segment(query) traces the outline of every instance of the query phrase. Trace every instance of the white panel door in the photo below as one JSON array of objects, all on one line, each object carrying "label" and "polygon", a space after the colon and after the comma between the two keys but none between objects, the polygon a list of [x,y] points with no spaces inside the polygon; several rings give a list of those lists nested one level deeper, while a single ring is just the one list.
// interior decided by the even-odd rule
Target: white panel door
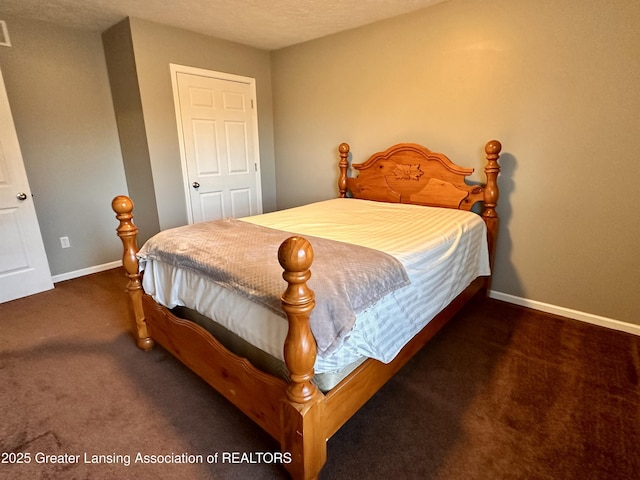
[{"label": "white panel door", "polygon": [[190,222],[198,222],[230,217],[241,217],[262,213],[257,126],[257,114],[255,106],[255,80],[250,78],[193,69],[172,65],[176,100],[176,112],[181,143],[185,186]]},{"label": "white panel door", "polygon": [[0,303],[30,295],[53,288],[50,271],[27,178],[1,71],[0,72]]}]

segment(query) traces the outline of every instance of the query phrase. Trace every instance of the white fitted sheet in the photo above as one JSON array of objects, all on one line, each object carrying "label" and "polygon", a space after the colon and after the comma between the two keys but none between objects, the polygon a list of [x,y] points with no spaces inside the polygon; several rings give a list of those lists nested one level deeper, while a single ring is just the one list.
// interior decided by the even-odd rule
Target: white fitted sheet
[{"label": "white fitted sheet", "polygon": [[[396,257],[405,267],[412,283],[379,300],[377,304],[358,315],[355,326],[341,348],[326,357],[317,356],[315,373],[334,372],[364,357],[371,357],[386,363],[392,360],[403,346],[478,276],[490,274],[485,224],[479,216],[470,212],[449,209],[351,199],[332,199],[286,210],[241,219],[248,222],[297,234],[327,238],[378,249]],[[144,271],[143,288],[157,302],[169,308],[184,306],[191,308],[219,323],[237,335],[278,359],[283,360],[282,350],[288,327],[287,320],[197,274],[157,261],[148,261],[140,264]]]}]

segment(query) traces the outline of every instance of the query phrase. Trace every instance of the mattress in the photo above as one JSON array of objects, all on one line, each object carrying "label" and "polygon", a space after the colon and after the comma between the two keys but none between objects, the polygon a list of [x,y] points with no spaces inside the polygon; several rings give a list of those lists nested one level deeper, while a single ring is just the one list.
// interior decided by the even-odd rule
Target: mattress
[{"label": "mattress", "polygon": [[[380,250],[397,258],[407,271],[411,284],[391,293],[357,316],[354,327],[340,348],[326,356],[317,355],[315,373],[333,373],[347,370],[367,358],[374,358],[386,363],[392,360],[404,345],[478,276],[490,275],[485,223],[476,213],[458,210],[340,198],[242,219],[244,221],[297,234],[333,239]],[[283,361],[283,347],[289,323],[285,319],[235,293],[221,287],[204,277],[159,261],[141,261],[140,267],[144,270],[143,288],[157,302],[169,308],[186,307],[215,322],[239,338],[279,361]],[[313,275],[308,285],[313,289]]]}]

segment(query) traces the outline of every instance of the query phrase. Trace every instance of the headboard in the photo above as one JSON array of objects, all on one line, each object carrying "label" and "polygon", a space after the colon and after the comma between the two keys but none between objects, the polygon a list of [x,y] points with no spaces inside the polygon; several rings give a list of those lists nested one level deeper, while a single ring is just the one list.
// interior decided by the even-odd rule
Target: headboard
[{"label": "headboard", "polygon": [[346,197],[349,191],[354,198],[397,203],[406,203],[469,210],[478,202],[484,203],[481,214],[487,226],[491,264],[493,262],[498,226],[498,217],[495,209],[499,198],[497,179],[500,172],[498,161],[502,146],[498,140],[491,140],[485,145],[486,163],[485,167],[486,181],[485,185],[468,185],[465,180],[475,169],[458,166],[441,153],[436,153],[421,145],[410,143],[401,143],[373,155],[363,163],[351,165],[359,174],[354,179],[348,176],[350,146],[344,142],[339,146],[340,160],[339,166],[340,172],[338,183],[340,197]]},{"label": "headboard", "polygon": [[[468,185],[464,179],[473,173],[474,169],[461,167],[455,164],[443,154],[434,152],[423,146],[411,143],[403,143],[395,145],[382,152],[373,155],[365,162],[351,166],[360,173],[356,178],[347,177],[349,145],[343,142],[339,148],[341,159],[341,181],[339,181],[340,196],[345,197],[349,190],[354,198],[397,203],[408,203],[468,210],[477,202],[486,200],[483,185]],[[487,155],[500,153],[500,144],[496,141],[490,141],[485,148]],[[488,171],[487,185],[491,182]]]}]

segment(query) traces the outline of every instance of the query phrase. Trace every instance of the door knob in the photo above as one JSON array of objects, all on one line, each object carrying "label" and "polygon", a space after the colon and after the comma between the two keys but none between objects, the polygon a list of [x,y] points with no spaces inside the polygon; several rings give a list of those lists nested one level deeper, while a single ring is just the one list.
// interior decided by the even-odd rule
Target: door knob
[{"label": "door knob", "polygon": [[196,189],[200,187],[200,184],[197,182],[193,182],[192,186],[194,187],[192,188],[196,188]]},{"label": "door knob", "polygon": [[21,201],[23,201],[27,199],[27,194],[23,192],[20,192],[16,194],[16,198]]}]

